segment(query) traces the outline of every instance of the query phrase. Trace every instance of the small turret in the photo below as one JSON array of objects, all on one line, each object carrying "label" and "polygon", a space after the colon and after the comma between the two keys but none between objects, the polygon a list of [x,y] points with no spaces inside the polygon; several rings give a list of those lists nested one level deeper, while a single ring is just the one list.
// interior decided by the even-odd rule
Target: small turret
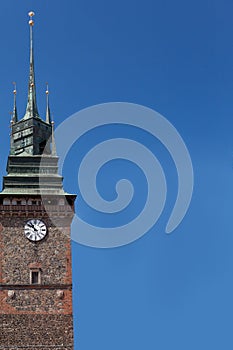
[{"label": "small turret", "polygon": [[47,84],[46,93],[46,123],[51,124],[51,116],[49,102],[49,94],[48,83],[45,84]]},{"label": "small turret", "polygon": [[12,117],[12,123],[14,123],[18,122],[17,106],[16,103],[16,96],[17,92],[16,88],[16,84],[17,83],[13,82],[14,86],[13,95],[14,93],[14,103]]}]

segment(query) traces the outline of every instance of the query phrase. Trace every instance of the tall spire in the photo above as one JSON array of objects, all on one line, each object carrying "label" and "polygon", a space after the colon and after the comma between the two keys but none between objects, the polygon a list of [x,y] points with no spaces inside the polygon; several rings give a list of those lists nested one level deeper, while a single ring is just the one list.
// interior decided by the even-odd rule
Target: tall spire
[{"label": "tall spire", "polygon": [[[28,93],[28,98],[26,112],[24,116],[21,120],[18,121],[16,105],[16,85],[14,92],[14,108],[11,125],[12,132],[11,133],[11,154],[18,156],[25,155],[36,156],[44,154],[49,155],[51,154],[50,144],[48,142],[52,134],[52,129],[49,106],[49,100],[47,95],[47,102],[46,121],[40,118],[38,113],[36,101],[35,80],[34,65],[33,42],[33,30],[34,22],[33,20],[34,12],[29,12],[30,20],[29,19],[30,37],[30,65]],[[48,96],[48,86],[46,93]]]},{"label": "tall spire", "polygon": [[51,116],[49,102],[49,94],[48,83],[45,84],[47,85],[46,92],[46,123],[51,124]]},{"label": "tall spire", "polygon": [[35,81],[34,62],[33,41],[33,29],[34,23],[33,19],[32,19],[35,14],[32,11],[28,14],[30,18],[29,22],[30,30],[30,65],[29,78],[28,95],[28,99],[26,111],[24,118],[25,119],[32,118],[30,117],[35,117],[39,118],[39,117],[36,100],[36,92]]},{"label": "tall spire", "polygon": [[16,96],[17,92],[16,88],[16,84],[17,83],[13,82],[14,88],[13,92],[14,94],[14,103],[12,117],[12,123],[16,123],[18,120],[17,108],[16,101]]}]

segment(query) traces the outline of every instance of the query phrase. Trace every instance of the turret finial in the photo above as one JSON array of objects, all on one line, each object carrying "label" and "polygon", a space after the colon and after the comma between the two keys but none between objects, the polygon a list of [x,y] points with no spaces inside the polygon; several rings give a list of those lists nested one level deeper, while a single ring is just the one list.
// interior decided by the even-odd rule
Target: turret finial
[{"label": "turret finial", "polygon": [[12,117],[12,123],[16,123],[18,120],[17,108],[16,101],[16,97],[17,93],[16,84],[17,83],[13,82],[14,88],[13,92],[14,96],[14,103]]},{"label": "turret finial", "polygon": [[46,83],[46,123],[51,124],[51,116],[49,102],[49,92],[48,83]]}]

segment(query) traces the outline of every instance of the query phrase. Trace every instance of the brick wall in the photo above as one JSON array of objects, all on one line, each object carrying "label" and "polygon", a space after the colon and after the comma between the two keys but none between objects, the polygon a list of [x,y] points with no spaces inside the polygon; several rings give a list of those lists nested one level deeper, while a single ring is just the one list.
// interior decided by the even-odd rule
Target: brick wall
[{"label": "brick wall", "polygon": [[42,284],[46,284],[71,283],[71,267],[70,244],[70,231],[69,227],[63,228],[58,228],[51,226],[48,219],[42,217],[42,219],[48,227],[48,234],[42,241],[36,242],[32,242],[25,238],[24,231],[24,227],[28,219],[22,218],[16,218],[11,221],[11,226],[5,226],[2,230],[1,235],[2,254],[1,259],[2,271],[0,283],[15,284],[30,284],[30,264],[35,263],[40,263],[41,269]]},{"label": "brick wall", "polygon": [[73,331],[72,316],[68,315],[0,315],[0,349],[13,349],[26,348],[32,350],[38,347],[42,349],[57,349],[61,350],[69,349],[73,349]]},{"label": "brick wall", "polygon": [[[72,288],[71,254],[70,243],[70,226],[73,215],[61,215],[51,221],[46,212],[41,209],[33,213],[21,211],[8,211],[0,212],[0,349],[46,349],[73,350]],[[49,232],[43,240],[35,243],[28,240],[24,234],[24,227],[27,221],[33,218],[41,219],[46,225]],[[30,284],[30,272],[31,268],[39,268],[41,276],[41,284],[35,285]]]}]

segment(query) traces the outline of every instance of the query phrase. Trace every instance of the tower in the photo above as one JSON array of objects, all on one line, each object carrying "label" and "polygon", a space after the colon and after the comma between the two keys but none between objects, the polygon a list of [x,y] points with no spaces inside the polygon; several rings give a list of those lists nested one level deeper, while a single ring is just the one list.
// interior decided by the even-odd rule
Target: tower
[{"label": "tower", "polygon": [[29,12],[30,40],[30,64],[27,107],[25,114],[22,118],[18,118],[16,102],[16,86],[14,90],[14,105],[11,123],[11,133],[10,152],[7,164],[7,174],[3,179],[3,188],[0,194],[0,349],[59,349],[67,350],[73,349],[72,285],[70,235],[70,227],[74,212],[74,203],[76,196],[66,193],[63,188],[62,178],[58,173],[58,161],[53,134],[53,123],[50,116],[49,99],[49,92],[47,87],[47,105],[45,121],[39,116],[36,100],[36,90],[34,66],[33,39],[34,12]]}]

